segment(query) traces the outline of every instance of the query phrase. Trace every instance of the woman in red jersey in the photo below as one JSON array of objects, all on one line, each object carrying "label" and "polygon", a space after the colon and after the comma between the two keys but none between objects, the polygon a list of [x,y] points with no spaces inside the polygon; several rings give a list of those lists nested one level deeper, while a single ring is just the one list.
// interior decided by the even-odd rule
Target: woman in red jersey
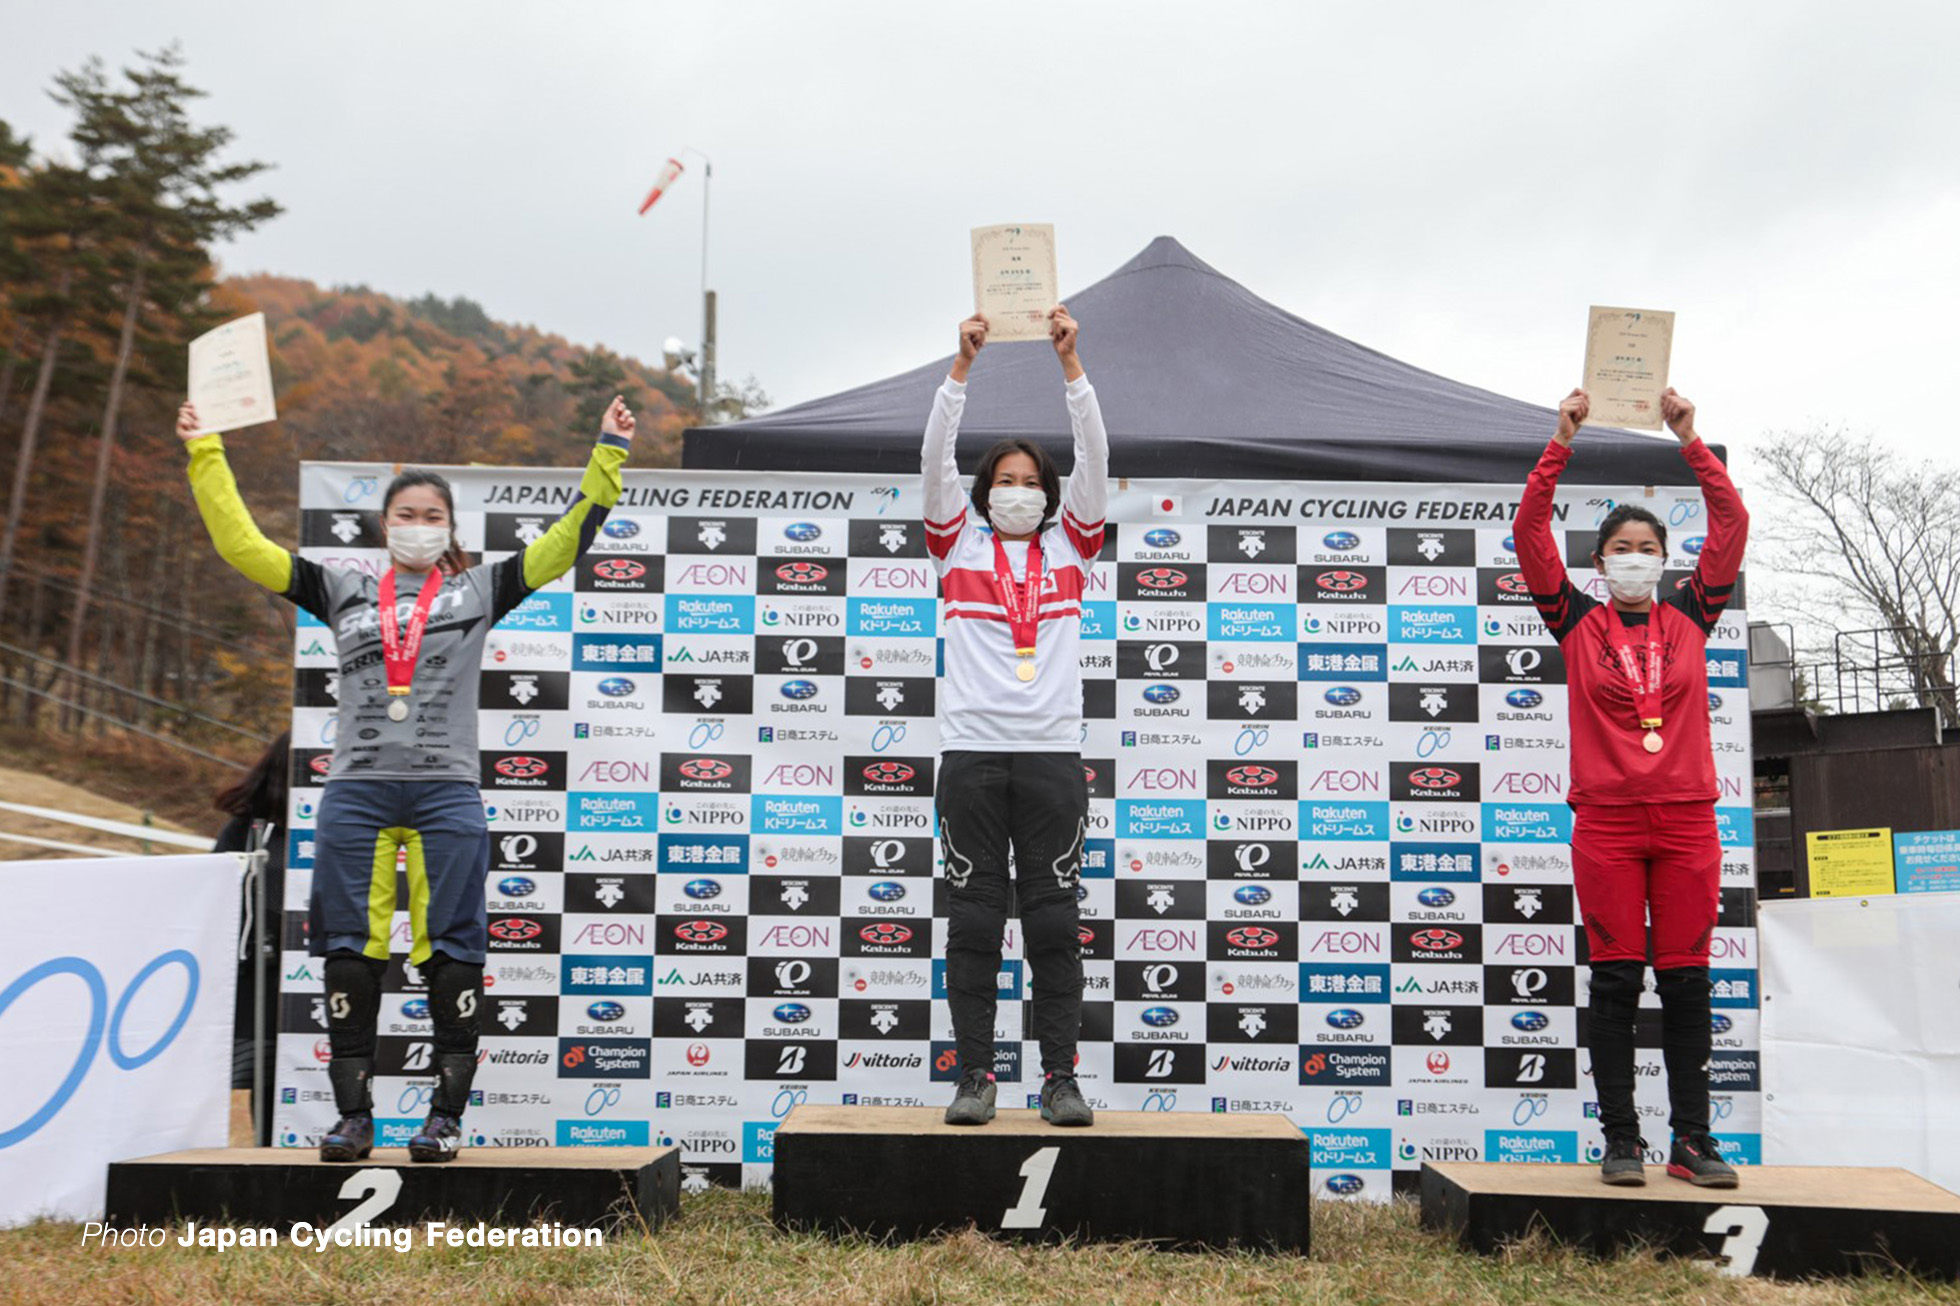
[{"label": "woman in red jersey", "polygon": [[1673,1140],[1666,1171],[1702,1187],[1733,1187],[1738,1181],[1709,1132],[1710,943],[1718,912],[1721,849],[1714,809],[1718,788],[1710,740],[1705,645],[1736,584],[1749,518],[1722,464],[1695,433],[1693,404],[1669,388],[1661,409],[1702,489],[1709,525],[1696,570],[1674,595],[1656,597],[1666,557],[1666,525],[1633,503],[1616,506],[1601,521],[1592,561],[1607,583],[1611,602],[1604,605],[1572,586],[1551,527],[1555,483],[1571,458],[1571,443],[1589,412],[1588,396],[1576,388],[1560,405],[1557,432],[1527,482],[1514,529],[1521,569],[1538,610],[1561,647],[1567,670],[1575,888],[1588,937],[1591,970],[1588,1045],[1606,1146],[1601,1175],[1608,1184],[1644,1184],[1643,1151],[1635,1105],[1635,1020],[1650,952],[1660,999]]}]

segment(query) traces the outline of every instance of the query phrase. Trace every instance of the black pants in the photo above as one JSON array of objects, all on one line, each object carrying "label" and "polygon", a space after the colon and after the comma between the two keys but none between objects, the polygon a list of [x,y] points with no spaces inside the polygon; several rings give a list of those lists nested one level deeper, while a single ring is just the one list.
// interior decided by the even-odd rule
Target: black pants
[{"label": "black pants", "polygon": [[[1017,899],[1031,981],[1032,1024],[1041,1049],[1041,1069],[1051,1074],[1073,1074],[1080,1026],[1083,977],[1079,931],[1078,887],[1088,799],[1086,782],[1079,754],[952,751],[944,754],[937,779],[937,807],[949,904],[946,954],[948,997],[962,1073],[977,1069],[991,1073],[1003,933],[1012,897]],[[1015,883],[1010,889],[1009,850],[1015,864]]]},{"label": "black pants", "polygon": [[[1639,961],[1611,960],[1592,963],[1587,1044],[1591,1060],[1601,1129],[1608,1136],[1637,1134],[1640,1128],[1636,1104],[1636,1027],[1645,966]],[[1670,1132],[1679,1137],[1710,1131],[1711,983],[1708,967],[1657,968],[1654,979],[1660,1000],[1663,1055],[1670,1102]]]}]

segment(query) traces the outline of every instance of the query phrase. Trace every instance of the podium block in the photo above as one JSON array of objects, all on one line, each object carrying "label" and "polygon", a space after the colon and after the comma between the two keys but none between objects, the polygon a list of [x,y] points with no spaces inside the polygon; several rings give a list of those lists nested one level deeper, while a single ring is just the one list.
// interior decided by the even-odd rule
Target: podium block
[{"label": "podium block", "polygon": [[179,1221],[285,1226],[302,1221],[321,1229],[354,1214],[353,1224],[413,1224],[433,1220],[513,1226],[542,1222],[603,1229],[639,1223],[655,1229],[678,1212],[680,1158],[676,1147],[579,1147],[523,1149],[467,1148],[449,1163],[411,1163],[405,1149],[376,1149],[367,1161],[324,1164],[311,1149],[199,1149],[111,1163],[108,1170],[105,1223],[118,1227]]},{"label": "podium block", "polygon": [[1723,1274],[1786,1277],[1851,1274],[1896,1263],[1929,1278],[1960,1277],[1960,1196],[1896,1168],[1737,1167],[1740,1187],[1728,1190],[1697,1188],[1649,1165],[1646,1187],[1605,1186],[1594,1166],[1514,1163],[1431,1163],[1421,1173],[1421,1216],[1424,1227],[1450,1232],[1475,1251],[1489,1253],[1537,1228],[1562,1243],[1605,1257],[1634,1245],[1654,1247],[1673,1255],[1711,1258]]},{"label": "podium block", "polygon": [[774,1135],[773,1217],[780,1227],[909,1239],[966,1227],[1027,1239],[1146,1240],[1166,1247],[1241,1247],[1303,1253],[1309,1249],[1310,1198],[1309,1147],[1301,1132],[1282,1116],[1102,1111],[1087,1129],[1061,1129],[1045,1124],[1033,1110],[1003,1110],[984,1127],[947,1127],[938,1108],[878,1108],[803,1105],[793,1109]]}]

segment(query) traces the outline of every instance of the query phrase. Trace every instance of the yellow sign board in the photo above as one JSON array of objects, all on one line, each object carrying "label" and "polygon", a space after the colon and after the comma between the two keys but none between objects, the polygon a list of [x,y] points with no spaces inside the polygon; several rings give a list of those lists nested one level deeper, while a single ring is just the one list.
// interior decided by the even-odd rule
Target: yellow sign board
[{"label": "yellow sign board", "polygon": [[1895,893],[1893,840],[1891,827],[1882,828],[1809,832],[1806,837],[1811,897],[1819,898],[1887,895]]}]

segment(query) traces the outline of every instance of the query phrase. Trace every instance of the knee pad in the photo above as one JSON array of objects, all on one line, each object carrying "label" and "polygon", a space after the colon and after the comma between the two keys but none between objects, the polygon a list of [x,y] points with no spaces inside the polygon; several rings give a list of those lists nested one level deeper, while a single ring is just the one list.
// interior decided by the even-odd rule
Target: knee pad
[{"label": "knee pad", "polygon": [[1061,952],[1079,955],[1081,945],[1078,933],[1080,926],[1079,908],[1072,894],[1056,896],[1044,896],[1041,900],[1023,904],[1021,914],[1025,951],[1029,957],[1044,953]]},{"label": "knee pad", "polygon": [[483,966],[454,959],[437,952],[424,967],[427,976],[434,1045],[436,1053],[472,1053],[476,1050],[479,1034],[478,1012],[481,1005]]},{"label": "knee pad", "polygon": [[1696,966],[1656,970],[1656,985],[1663,1009],[1707,1009],[1712,992],[1710,973],[1708,967]]},{"label": "knee pad", "polygon": [[327,957],[324,967],[324,1005],[330,1045],[335,1059],[372,1057],[385,963],[348,950],[337,950]]},{"label": "knee pad", "polygon": [[971,895],[953,895],[947,907],[947,949],[949,957],[955,951],[973,951],[997,955],[1001,951],[1007,914],[1004,905],[986,901]]},{"label": "knee pad", "polygon": [[1629,961],[1607,961],[1593,964],[1591,971],[1589,1005],[1594,1013],[1630,1020],[1636,1014],[1644,981],[1645,963]]}]

